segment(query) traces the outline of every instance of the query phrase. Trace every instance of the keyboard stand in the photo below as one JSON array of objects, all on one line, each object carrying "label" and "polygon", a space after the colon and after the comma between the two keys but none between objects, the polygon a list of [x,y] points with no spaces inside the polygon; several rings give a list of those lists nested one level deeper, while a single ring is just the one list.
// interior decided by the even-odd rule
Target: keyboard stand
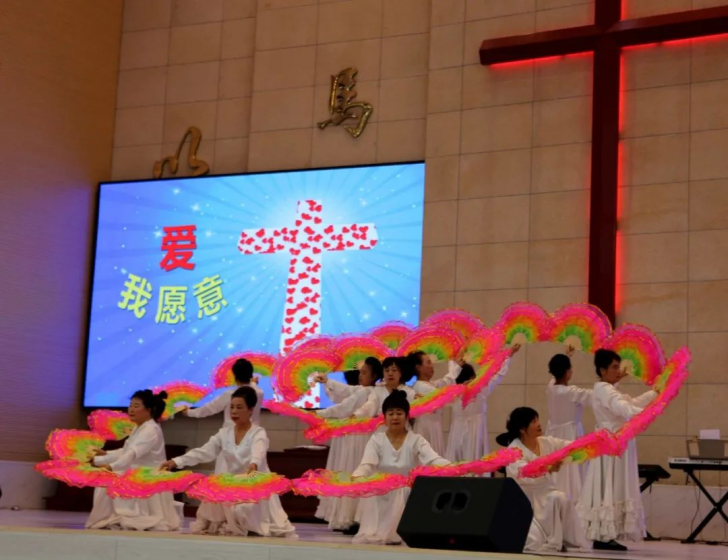
[{"label": "keyboard stand", "polygon": [[682,543],[689,544],[695,543],[695,540],[699,534],[707,525],[717,513],[719,513],[728,524],[728,517],[722,508],[728,501],[728,492],[724,493],[723,497],[717,502],[702,484],[700,480],[695,476],[692,468],[684,470],[687,474],[694,482],[712,505],[712,509],[698,526]]},{"label": "keyboard stand", "polygon": [[680,460],[676,460],[670,459],[670,468],[684,471],[687,475],[696,485],[712,506],[712,509],[705,517],[693,532],[685,539],[680,542],[687,544],[694,544],[697,537],[701,532],[713,518],[716,514],[720,514],[726,523],[728,523],[728,515],[723,511],[723,507],[728,501],[728,491],[717,502],[698,479],[693,472],[704,470],[724,471],[728,470],[728,461],[700,461],[688,462],[684,459]]},{"label": "keyboard stand", "polygon": [[[664,468],[659,465],[645,464],[638,465],[639,473],[639,477],[645,479],[640,488],[640,492],[642,493],[647,490],[656,482],[663,479],[667,479],[671,476]],[[647,530],[645,541],[659,541],[662,539],[652,536]]]}]

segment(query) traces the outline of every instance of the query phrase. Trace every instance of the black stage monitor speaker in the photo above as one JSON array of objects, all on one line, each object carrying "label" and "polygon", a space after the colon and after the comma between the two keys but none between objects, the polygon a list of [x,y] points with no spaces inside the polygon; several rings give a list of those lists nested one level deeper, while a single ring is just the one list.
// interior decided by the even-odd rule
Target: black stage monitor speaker
[{"label": "black stage monitor speaker", "polygon": [[413,548],[458,550],[484,552],[522,553],[534,513],[527,497],[515,481],[510,478],[472,478],[418,477],[415,481],[397,531],[408,546]]}]

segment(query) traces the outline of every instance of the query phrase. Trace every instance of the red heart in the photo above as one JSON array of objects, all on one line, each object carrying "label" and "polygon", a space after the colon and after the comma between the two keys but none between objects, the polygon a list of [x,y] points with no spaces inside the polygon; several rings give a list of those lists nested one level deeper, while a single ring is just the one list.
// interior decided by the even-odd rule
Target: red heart
[{"label": "red heart", "polygon": [[302,221],[301,220],[297,220],[294,222],[297,227],[301,226],[302,225]]},{"label": "red heart", "polygon": [[314,284],[319,284],[320,282],[320,280],[318,278],[314,277],[311,278],[311,283]]},{"label": "red heart", "polygon": [[289,294],[293,294],[295,292],[295,288],[287,288],[287,293]]},{"label": "red heart", "polygon": [[318,224],[322,223],[322,219],[319,217],[314,217],[314,221],[317,225]]},{"label": "red heart", "polygon": [[370,246],[372,246],[372,247],[376,245],[377,244],[377,240],[376,239],[372,239],[371,241],[370,239]]},{"label": "red heart", "polygon": [[334,227],[332,224],[324,229],[324,233],[329,234],[333,233],[334,229]]},{"label": "red heart", "polygon": [[305,272],[300,272],[298,276],[299,279],[305,279],[309,278],[309,275]]},{"label": "red heart", "polygon": [[316,206],[315,209],[317,212],[321,212],[322,210],[322,204],[321,206],[320,204]]},{"label": "red heart", "polygon": [[359,230],[361,231],[359,232],[364,232],[368,231],[369,227],[367,226],[360,226]]},{"label": "red heart", "polygon": [[309,318],[304,316],[304,317],[299,320],[299,323],[302,324],[306,324],[310,322],[310,320]]},{"label": "red heart", "polygon": [[253,243],[254,242],[254,238],[250,237],[247,237],[245,240],[245,244],[249,245]]},{"label": "red heart", "polygon": [[320,397],[316,396],[318,397],[315,397],[315,402],[319,403],[320,401]]},{"label": "red heart", "polygon": [[287,303],[292,304],[293,302],[293,297],[288,297],[286,300]]},{"label": "red heart", "polygon": [[288,281],[288,285],[294,285],[294,286],[298,284],[299,280],[294,278],[289,278]]},{"label": "red heart", "polygon": [[322,252],[320,248],[318,247],[313,247],[313,253],[316,254],[320,254]]},{"label": "red heart", "polygon": [[313,407],[312,403],[308,401],[307,401],[304,403],[304,407],[307,409],[309,409]]},{"label": "red heart", "polygon": [[347,247],[353,247],[354,245],[355,244],[351,241],[347,241],[346,244]]},{"label": "red heart", "polygon": [[285,310],[285,314],[288,316],[294,315],[295,314],[297,310],[292,308],[290,308]]},{"label": "red heart", "polygon": [[293,317],[289,317],[284,319],[287,324],[291,324],[294,320],[294,318]]},{"label": "red heart", "polygon": [[304,286],[301,290],[302,293],[307,294],[312,292],[312,290],[310,287],[306,286]]},{"label": "red heart", "polygon": [[256,234],[257,237],[263,237],[265,234],[265,230],[263,229],[261,229],[257,231]]},{"label": "red heart", "polygon": [[291,254],[298,256],[300,254],[300,250],[295,249],[291,249]]},{"label": "red heart", "polygon": [[315,315],[318,314],[318,310],[314,308],[311,308],[309,312],[311,315]]},{"label": "red heart", "polygon": [[301,216],[303,219],[304,220],[311,220],[312,216],[306,213],[302,213]]},{"label": "red heart", "polygon": [[305,256],[303,259],[303,262],[306,264],[312,264],[315,262],[309,256]]},{"label": "red heart", "polygon": [[284,246],[279,244],[279,245],[276,246],[276,248],[279,252],[280,251],[284,249]]},{"label": "red heart", "polygon": [[345,226],[345,227],[342,228],[342,232],[345,233],[349,233],[349,228]]},{"label": "red heart", "polygon": [[303,231],[309,235],[313,235],[315,232],[310,226],[306,226]]},{"label": "red heart", "polygon": [[293,266],[289,268],[289,271],[292,275],[295,271],[295,266],[294,268]]}]

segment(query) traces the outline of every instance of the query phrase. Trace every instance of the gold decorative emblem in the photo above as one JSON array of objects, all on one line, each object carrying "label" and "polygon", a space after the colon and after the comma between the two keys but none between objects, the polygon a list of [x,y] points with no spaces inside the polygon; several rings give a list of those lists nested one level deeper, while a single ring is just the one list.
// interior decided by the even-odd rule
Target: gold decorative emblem
[{"label": "gold decorative emblem", "polygon": [[318,123],[319,128],[324,129],[330,125],[338,126],[349,120],[357,120],[357,126],[345,125],[344,129],[354,138],[358,138],[364,130],[373,111],[372,104],[362,101],[355,101],[357,94],[355,90],[358,71],[356,68],[350,67],[331,77],[331,85],[329,103],[329,111],[331,116],[328,120]]},{"label": "gold decorative emblem", "polygon": [[191,176],[200,176],[209,173],[210,169],[209,164],[202,160],[198,159],[197,154],[202,138],[202,133],[198,128],[193,126],[187,129],[174,155],[168,156],[154,163],[153,172],[153,178],[158,179],[162,177],[164,170],[165,164],[168,164],[170,173],[174,175],[178,172],[180,154],[189,136],[190,142],[188,151],[187,162],[189,168],[193,170]]}]

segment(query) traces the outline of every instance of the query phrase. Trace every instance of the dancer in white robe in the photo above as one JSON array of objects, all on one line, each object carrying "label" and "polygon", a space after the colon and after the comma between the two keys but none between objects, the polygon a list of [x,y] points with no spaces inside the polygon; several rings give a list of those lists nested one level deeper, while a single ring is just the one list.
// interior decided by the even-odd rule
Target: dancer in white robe
[{"label": "dancer in white robe", "polygon": [[[577,510],[584,524],[587,538],[594,541],[594,548],[600,550],[627,551],[626,547],[615,541],[620,540],[640,541],[645,537],[646,529],[640,490],[636,441],[631,440],[621,457],[604,456],[591,460],[587,466],[587,472],[577,506]],[[642,411],[658,394],[654,391],[648,391],[635,398],[620,392],[613,386],[628,374],[620,368],[621,357],[610,350],[599,349],[595,354],[595,368],[600,380],[594,384],[592,400],[597,429],[605,428],[615,433],[624,423]]]},{"label": "dancer in white robe", "polygon": [[[368,357],[361,366],[359,370],[359,385],[354,387],[354,391],[340,402],[326,409],[319,410],[317,414],[323,418],[348,418],[366,402],[375,385],[383,376],[383,370],[381,362],[373,357]],[[359,464],[369,438],[368,434],[353,434],[331,440],[326,470],[345,472],[352,472]],[[359,499],[345,497],[341,498],[328,498],[322,497],[316,512],[316,517],[326,520],[331,530],[342,531],[346,534],[355,529],[357,522],[356,515]],[[328,388],[328,382],[321,380]]]},{"label": "dancer in white robe", "polygon": [[[503,379],[510,366],[509,358],[484,389],[464,408],[461,399],[457,399],[451,406],[451,421],[445,456],[451,462],[478,460],[489,453],[487,421],[487,398]],[[461,369],[456,379],[456,384],[464,384],[475,378],[476,373],[472,365],[468,364],[461,360]],[[510,352],[512,357],[520,348],[520,344],[515,344]]]},{"label": "dancer in white robe", "polygon": [[[159,467],[166,461],[164,436],[158,422],[165,408],[166,393],[162,392],[155,396],[151,390],[138,391],[133,395],[128,411],[129,417],[136,425],[126,440],[122,449],[107,452],[99,450],[93,460],[94,465],[121,474],[130,469],[144,466],[149,467]],[[159,493],[147,499],[111,499],[104,488],[96,488],[94,492],[93,508],[86,522],[86,529],[114,529],[168,531],[177,531],[180,527],[180,517],[181,507],[176,507],[171,493]]]},{"label": "dancer in white robe", "polygon": [[[426,395],[433,391],[454,384],[462,366],[459,361],[450,361],[447,375],[433,382],[434,368],[431,358],[422,351],[416,351],[407,354],[407,363],[411,377],[415,376],[417,380],[412,387],[417,397]],[[427,440],[438,455],[442,455],[446,452],[443,440],[443,413],[442,409],[415,419],[413,428],[414,432],[421,435]]]},{"label": "dancer in white robe", "polygon": [[[251,473],[256,471],[269,473],[267,462],[268,439],[265,429],[252,423],[252,414],[257,402],[255,390],[250,387],[240,387],[232,396],[230,405],[233,426],[224,427],[200,448],[194,449],[181,456],[164,463],[163,467],[168,469],[189,467],[211,461],[222,455],[229,472],[235,474]],[[246,536],[250,533],[267,537],[296,537],[295,531],[280,503],[279,497],[275,495],[269,499],[253,504],[241,504],[233,506],[224,506],[219,504],[203,503],[198,509],[196,521],[191,524],[190,529],[194,533]]]},{"label": "dancer in white robe", "polygon": [[[378,472],[408,475],[413,468],[419,465],[445,465],[449,462],[436,454],[430,445],[423,437],[408,430],[409,403],[406,393],[395,389],[384,401],[383,408],[386,425],[386,431],[375,433],[368,442],[360,466],[352,473],[352,477],[366,477]],[[363,544],[401,544],[401,538],[396,531],[410,493],[410,487],[404,487],[384,495],[361,500],[361,524],[358,532],[351,542]]]},{"label": "dancer in white robe", "polygon": [[[523,455],[521,460],[507,466],[507,476],[514,478],[528,497],[533,509],[533,518],[528,534],[525,550],[532,552],[563,552],[569,547],[585,551],[589,549],[589,543],[585,538],[582,525],[573,503],[565,493],[557,489],[551,473],[535,478],[521,478],[519,472],[522,467],[541,456],[554,452],[568,445],[569,441],[542,435],[542,429],[537,411],[527,407],[520,407],[511,412],[507,424],[508,434],[511,441],[509,447],[520,449]],[[562,467],[559,463],[552,471],[557,471]]]},{"label": "dancer in white robe", "polygon": [[[264,399],[264,393],[257,385],[253,376],[253,365],[249,360],[240,358],[233,364],[232,371],[237,385],[228,389],[206,404],[198,408],[192,408],[186,407],[182,409],[181,414],[192,418],[205,418],[223,412],[223,428],[234,425],[230,417],[230,402],[232,394],[241,386],[250,386],[255,390],[258,397],[258,402],[253,413],[252,422],[259,425],[260,423],[261,406]],[[215,473],[227,472],[227,467],[221,454],[216,460],[215,467]]]},{"label": "dancer in white robe", "polygon": [[[407,396],[408,401],[411,402],[415,399],[415,393],[413,389],[404,384],[409,380],[407,376],[406,361],[404,358],[396,357],[387,357],[382,363],[384,371],[384,383],[375,387],[370,393],[368,399],[359,409],[354,412],[353,416],[360,418],[371,418],[379,415],[382,411],[382,406],[384,401],[394,389],[404,391]],[[385,427],[381,426],[378,431],[383,431]]]},{"label": "dancer in white robe", "polygon": [[[582,409],[584,405],[591,405],[592,390],[569,385],[573,372],[570,358],[574,351],[573,347],[569,347],[568,355],[560,354],[553,356],[548,365],[549,371],[553,378],[547,387],[547,398],[549,417],[546,431],[546,435],[568,441],[572,441],[584,434],[582,419]],[[581,494],[582,482],[586,466],[570,463],[565,465],[557,472],[552,473],[556,486],[574,502],[578,500]]]}]

